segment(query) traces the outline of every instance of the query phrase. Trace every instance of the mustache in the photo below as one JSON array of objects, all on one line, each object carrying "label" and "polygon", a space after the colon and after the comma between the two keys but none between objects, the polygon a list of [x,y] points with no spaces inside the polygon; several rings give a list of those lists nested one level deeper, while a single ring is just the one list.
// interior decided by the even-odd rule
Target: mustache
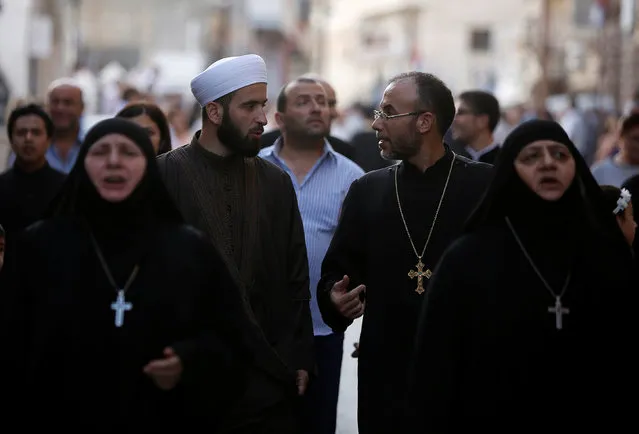
[{"label": "mustache", "polygon": [[249,130],[249,134],[263,134],[264,130],[264,127],[258,127]]}]

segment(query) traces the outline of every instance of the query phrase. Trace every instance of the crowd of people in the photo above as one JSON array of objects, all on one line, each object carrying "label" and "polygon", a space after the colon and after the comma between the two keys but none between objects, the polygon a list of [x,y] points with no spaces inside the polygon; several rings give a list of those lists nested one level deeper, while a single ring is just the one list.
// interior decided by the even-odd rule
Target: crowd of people
[{"label": "crowd of people", "polygon": [[[358,425],[360,434],[418,433],[437,434],[482,430],[500,433],[611,431],[632,426],[631,402],[620,390],[633,389],[637,362],[632,349],[634,295],[639,283],[634,253],[639,174],[639,113],[630,113],[616,124],[614,145],[590,146],[598,140],[573,106],[556,122],[543,115],[507,115],[492,93],[473,90],[455,96],[440,78],[418,71],[391,77],[376,109],[362,109],[358,116],[370,122],[370,128],[339,135],[336,91],[322,78],[309,73],[285,84],[274,103],[267,100],[267,68],[261,56],[251,54],[218,60],[190,81],[199,119],[196,133],[183,113],[168,112],[147,99],[128,100],[115,115],[83,129],[83,92],[71,79],[57,80],[48,89],[46,104],[21,103],[8,115],[7,130],[12,152],[9,168],[0,175],[0,333],[7,349],[0,366],[7,375],[3,389],[10,398],[3,415],[7,425],[103,433],[214,432],[228,434],[335,434],[345,330],[361,316],[362,330],[355,354],[358,364]],[[267,104],[275,108],[268,132]]]}]

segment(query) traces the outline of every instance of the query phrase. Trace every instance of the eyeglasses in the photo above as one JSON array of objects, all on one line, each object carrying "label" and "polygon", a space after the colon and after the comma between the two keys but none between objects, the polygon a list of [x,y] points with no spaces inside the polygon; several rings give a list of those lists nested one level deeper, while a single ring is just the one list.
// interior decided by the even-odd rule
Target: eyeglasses
[{"label": "eyeglasses", "polygon": [[383,112],[378,110],[374,110],[374,120],[377,120],[381,118],[386,121],[387,120],[402,117],[419,115],[425,113],[424,111],[419,111],[400,114],[392,115],[387,115],[387,114]]}]

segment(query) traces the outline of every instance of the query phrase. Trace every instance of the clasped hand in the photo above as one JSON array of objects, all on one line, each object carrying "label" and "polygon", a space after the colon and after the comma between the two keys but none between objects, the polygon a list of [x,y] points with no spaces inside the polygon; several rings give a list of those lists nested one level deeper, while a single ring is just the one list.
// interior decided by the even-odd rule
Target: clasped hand
[{"label": "clasped hand", "polygon": [[182,363],[179,357],[172,348],[166,348],[164,351],[164,359],[160,359],[151,361],[143,368],[143,372],[151,378],[158,388],[167,391],[172,389],[179,383],[183,369]]}]

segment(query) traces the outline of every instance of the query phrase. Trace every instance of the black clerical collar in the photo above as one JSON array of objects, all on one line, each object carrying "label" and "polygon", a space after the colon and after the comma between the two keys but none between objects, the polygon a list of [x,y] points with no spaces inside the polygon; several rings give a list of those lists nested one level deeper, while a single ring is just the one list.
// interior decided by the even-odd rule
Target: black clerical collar
[{"label": "black clerical collar", "polygon": [[399,168],[399,173],[400,177],[405,177],[415,179],[427,179],[443,171],[448,172],[451,162],[454,157],[454,154],[448,145],[444,144],[445,148],[445,154],[431,166],[424,171],[405,160],[400,163]]},{"label": "black clerical collar", "polygon": [[38,176],[43,173],[49,172],[50,167],[46,159],[43,166],[35,170],[30,172],[26,171],[15,162],[14,163],[12,168],[16,176],[25,177],[33,177]]}]

